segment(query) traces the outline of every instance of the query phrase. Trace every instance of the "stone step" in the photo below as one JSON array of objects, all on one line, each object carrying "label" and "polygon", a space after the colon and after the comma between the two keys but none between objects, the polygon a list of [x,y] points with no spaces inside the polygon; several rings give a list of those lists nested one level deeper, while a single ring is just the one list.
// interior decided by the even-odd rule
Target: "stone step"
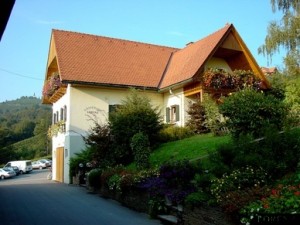
[{"label": "stone step", "polygon": [[178,220],[176,216],[170,215],[158,215],[158,218],[163,221],[166,221],[173,224],[177,224],[178,222]]}]

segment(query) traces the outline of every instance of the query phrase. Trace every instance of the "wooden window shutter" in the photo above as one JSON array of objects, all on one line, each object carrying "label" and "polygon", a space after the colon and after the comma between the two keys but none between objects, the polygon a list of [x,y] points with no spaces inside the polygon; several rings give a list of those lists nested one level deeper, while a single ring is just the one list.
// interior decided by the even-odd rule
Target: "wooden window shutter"
[{"label": "wooden window shutter", "polygon": [[170,122],[170,109],[168,106],[166,109],[166,121],[167,123]]},{"label": "wooden window shutter", "polygon": [[109,105],[109,113],[113,112],[115,107],[113,106],[115,105]]},{"label": "wooden window shutter", "polygon": [[175,105],[176,113],[176,121],[179,121],[180,118],[178,117],[180,116],[179,113],[179,105]]}]

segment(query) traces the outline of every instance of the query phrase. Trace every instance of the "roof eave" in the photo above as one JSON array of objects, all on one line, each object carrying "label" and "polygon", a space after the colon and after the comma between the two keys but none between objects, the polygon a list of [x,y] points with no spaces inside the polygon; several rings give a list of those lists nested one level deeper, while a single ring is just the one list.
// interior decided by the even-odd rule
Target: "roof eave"
[{"label": "roof eave", "polygon": [[107,87],[112,88],[110,87],[117,88],[132,88],[146,90],[158,91],[158,88],[156,87],[141,86],[137,85],[121,84],[104,83],[90,82],[81,81],[67,80],[63,80],[62,83],[65,84],[77,85],[86,86],[103,87]]},{"label": "roof eave", "polygon": [[176,89],[181,87],[193,81],[194,80],[193,78],[189,78],[189,79],[173,84],[159,89],[158,92],[161,93],[168,91],[171,89]]}]

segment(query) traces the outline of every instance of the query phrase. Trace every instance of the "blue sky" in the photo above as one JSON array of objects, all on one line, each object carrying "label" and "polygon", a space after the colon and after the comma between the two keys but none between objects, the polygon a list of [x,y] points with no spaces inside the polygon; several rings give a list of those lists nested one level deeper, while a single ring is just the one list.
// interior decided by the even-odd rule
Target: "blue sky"
[{"label": "blue sky", "polygon": [[266,57],[257,53],[258,47],[262,45],[266,36],[268,24],[274,20],[280,20],[282,15],[278,12],[273,14],[269,0],[146,0],[16,0],[13,10],[0,44],[0,102],[17,99],[23,96],[34,96],[41,97],[43,82],[45,73],[51,33],[51,29],[57,29],[80,32],[149,43],[180,48],[184,47],[186,43],[198,40],[221,28],[227,23],[233,23],[239,33],[260,66],[275,66],[282,68],[282,61],[283,53],[276,55],[269,64]]}]

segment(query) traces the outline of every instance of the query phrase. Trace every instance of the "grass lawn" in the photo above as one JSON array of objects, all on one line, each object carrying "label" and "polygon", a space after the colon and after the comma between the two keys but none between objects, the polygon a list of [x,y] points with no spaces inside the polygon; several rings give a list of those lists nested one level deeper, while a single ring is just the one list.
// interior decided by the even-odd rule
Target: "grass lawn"
[{"label": "grass lawn", "polygon": [[202,134],[200,135],[196,135],[192,137],[172,142],[165,143],[163,144],[153,151],[150,157],[150,162],[151,166],[158,166],[166,162],[181,160],[194,160],[203,158],[207,156],[209,152],[215,151],[217,146],[224,143],[230,141],[230,136],[215,136],[212,134]]}]

